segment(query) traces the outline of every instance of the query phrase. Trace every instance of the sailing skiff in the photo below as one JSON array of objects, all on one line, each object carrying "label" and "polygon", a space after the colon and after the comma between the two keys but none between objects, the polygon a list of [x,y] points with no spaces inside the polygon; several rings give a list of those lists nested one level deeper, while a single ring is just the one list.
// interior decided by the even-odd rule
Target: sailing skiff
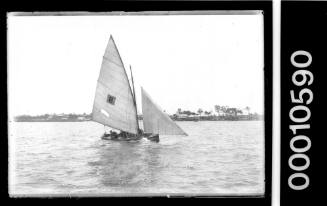
[{"label": "sailing skiff", "polygon": [[154,102],[146,91],[141,86],[143,122],[143,129],[145,130],[140,129],[137,112],[136,96],[134,86],[134,82],[131,67],[130,68],[132,84],[132,89],[126,71],[116,45],[112,36],[110,36],[103,58],[96,89],[92,113],[92,120],[109,127],[120,131],[120,133],[114,132],[112,129],[109,134],[105,132],[102,138],[104,139],[117,140],[126,140],[124,141],[137,140],[146,138],[152,141],[159,142],[159,135],[187,135],[167,114],[163,112],[161,108],[156,104]]}]

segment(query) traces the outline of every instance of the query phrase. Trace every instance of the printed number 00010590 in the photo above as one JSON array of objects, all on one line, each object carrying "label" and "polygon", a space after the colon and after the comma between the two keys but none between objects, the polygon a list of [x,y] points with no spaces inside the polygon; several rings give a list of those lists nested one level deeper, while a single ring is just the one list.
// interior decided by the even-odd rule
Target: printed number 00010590
[{"label": "printed number 00010590", "polygon": [[[310,164],[310,159],[305,153],[310,149],[311,145],[311,141],[309,137],[301,134],[301,131],[310,129],[310,125],[308,122],[311,116],[311,111],[308,105],[312,104],[313,98],[313,92],[308,88],[302,88],[309,86],[313,83],[314,78],[312,72],[306,69],[311,65],[312,61],[312,57],[310,53],[306,51],[300,50],[294,52],[291,56],[291,63],[297,70],[293,73],[292,78],[292,82],[296,87],[300,89],[298,93],[293,90],[290,90],[290,94],[292,105],[294,105],[289,112],[289,118],[294,124],[289,125],[289,129],[293,132],[293,136],[290,141],[290,148],[294,153],[289,157],[288,164],[290,168],[295,172],[288,177],[288,186],[294,190],[303,190],[309,186],[310,178],[305,172],[308,168]],[[305,163],[302,165],[295,165],[293,161],[297,159],[300,160],[304,160]],[[306,57],[306,62],[299,62],[295,60],[301,56]],[[301,145],[295,143],[301,141],[305,141],[305,146]],[[294,184],[297,178],[300,183]]]}]

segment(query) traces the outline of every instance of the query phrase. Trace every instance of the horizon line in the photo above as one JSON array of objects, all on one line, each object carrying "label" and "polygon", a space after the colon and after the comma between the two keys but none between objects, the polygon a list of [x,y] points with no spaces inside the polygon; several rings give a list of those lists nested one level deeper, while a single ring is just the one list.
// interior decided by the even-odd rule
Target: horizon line
[{"label": "horizon line", "polygon": [[[67,113],[63,112],[57,112],[59,113],[53,112],[55,113],[46,113],[30,114],[24,113],[13,115],[11,116],[18,116],[27,115],[31,116],[44,115],[67,115],[71,114],[76,115],[91,115],[92,113],[93,112],[88,113],[86,112],[82,112],[78,113],[72,112]],[[255,111],[253,112],[249,112],[249,114],[265,115],[263,114],[265,113],[259,113]],[[172,113],[173,114],[168,113],[164,110],[165,113],[169,115],[173,115],[177,113],[178,112]],[[217,113],[216,111],[212,111],[211,114],[216,113]],[[139,113],[136,115],[143,115],[143,113]],[[193,111],[187,110],[184,111],[188,111],[192,112]],[[197,112],[193,112],[197,114],[199,113]],[[203,115],[204,113],[205,111],[203,111]],[[206,111],[208,112],[209,112],[211,111]]]}]

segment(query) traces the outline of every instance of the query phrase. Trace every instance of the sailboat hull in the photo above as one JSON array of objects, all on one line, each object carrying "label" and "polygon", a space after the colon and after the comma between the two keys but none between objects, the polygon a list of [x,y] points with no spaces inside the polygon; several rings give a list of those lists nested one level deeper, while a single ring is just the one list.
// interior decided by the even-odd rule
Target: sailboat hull
[{"label": "sailboat hull", "polygon": [[151,134],[150,136],[146,137],[147,139],[151,141],[159,143],[158,142],[160,141],[159,136],[159,134]]},{"label": "sailboat hull", "polygon": [[104,133],[101,137],[101,139],[105,140],[120,141],[137,141],[143,139],[141,138],[145,138],[153,142],[157,142],[158,143],[160,141],[159,136],[159,134],[145,133],[138,135],[124,135],[124,136],[120,134],[114,133],[108,133],[110,134]]}]

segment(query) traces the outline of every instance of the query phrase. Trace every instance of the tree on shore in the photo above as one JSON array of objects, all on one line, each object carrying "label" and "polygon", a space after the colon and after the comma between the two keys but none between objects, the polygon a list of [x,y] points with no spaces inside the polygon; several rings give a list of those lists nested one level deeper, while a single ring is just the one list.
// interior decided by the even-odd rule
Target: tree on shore
[{"label": "tree on shore", "polygon": [[208,116],[210,116],[212,113],[212,111],[204,111],[204,114]]},{"label": "tree on shore", "polygon": [[246,106],[245,109],[248,113],[249,116],[250,114],[250,107],[248,106]]},{"label": "tree on shore", "polygon": [[216,112],[218,113],[218,116],[220,116],[221,107],[219,105],[215,105],[214,107]]},{"label": "tree on shore", "polygon": [[197,112],[200,116],[201,118],[201,114],[203,113],[203,111],[200,107]]},{"label": "tree on shore", "polygon": [[227,106],[221,106],[220,110],[224,113],[225,116],[227,114],[225,113],[229,113],[228,112],[229,107]]},{"label": "tree on shore", "polygon": [[237,109],[235,108],[227,108],[226,111],[228,115],[238,116],[237,115]]}]

